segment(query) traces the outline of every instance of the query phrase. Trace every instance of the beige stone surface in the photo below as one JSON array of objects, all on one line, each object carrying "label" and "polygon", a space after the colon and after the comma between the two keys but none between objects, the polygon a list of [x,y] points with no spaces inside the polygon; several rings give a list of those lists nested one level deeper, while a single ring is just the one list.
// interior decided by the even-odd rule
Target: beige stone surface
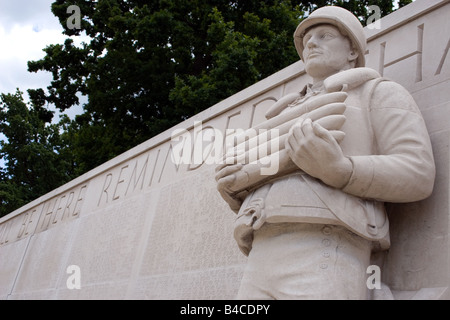
[{"label": "beige stone surface", "polygon": [[[138,146],[1,219],[0,226],[0,299],[231,299],[236,295],[246,261],[233,240],[233,215],[217,193],[214,178],[214,166],[203,163],[175,165],[171,159],[172,150],[177,146],[170,138],[175,129],[185,129],[194,136],[196,121],[202,121],[203,133],[215,134],[214,127],[223,133],[227,129],[247,129],[263,121],[266,111],[284,95],[297,91],[311,80],[306,74],[301,61],[290,66]],[[449,273],[449,172],[450,156],[448,148],[450,137],[450,35],[450,2],[442,0],[418,0],[381,20],[381,29],[365,30],[368,40],[367,65],[404,86],[412,94],[424,117],[432,142],[437,173],[433,194],[427,200],[411,204],[391,206],[389,214],[391,225],[391,247],[385,258],[382,277],[397,299],[448,299]],[[70,276],[66,270],[71,265],[79,265],[81,289],[69,289],[66,284]],[[211,144],[205,137],[205,161]]]}]

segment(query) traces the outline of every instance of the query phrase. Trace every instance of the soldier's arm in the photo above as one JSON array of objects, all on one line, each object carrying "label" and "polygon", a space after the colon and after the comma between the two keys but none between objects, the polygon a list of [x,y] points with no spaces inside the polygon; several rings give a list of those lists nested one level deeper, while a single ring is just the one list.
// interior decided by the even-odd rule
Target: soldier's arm
[{"label": "soldier's arm", "polygon": [[392,82],[381,82],[376,89],[371,100],[370,118],[375,141],[378,151],[376,155],[366,156],[354,156],[350,157],[353,167],[353,171],[349,181],[342,191],[362,197],[376,199],[389,202],[410,202],[422,200],[430,195],[433,188],[435,176],[435,166],[428,132],[421,114],[414,100],[407,90],[400,85]]}]

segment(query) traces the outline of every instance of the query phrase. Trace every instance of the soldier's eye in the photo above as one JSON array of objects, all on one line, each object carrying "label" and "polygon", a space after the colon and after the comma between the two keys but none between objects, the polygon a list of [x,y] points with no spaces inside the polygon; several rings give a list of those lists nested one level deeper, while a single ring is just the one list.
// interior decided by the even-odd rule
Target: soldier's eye
[{"label": "soldier's eye", "polygon": [[321,38],[324,39],[330,39],[334,38],[334,35],[332,33],[328,32],[327,32],[323,34],[322,34]]}]

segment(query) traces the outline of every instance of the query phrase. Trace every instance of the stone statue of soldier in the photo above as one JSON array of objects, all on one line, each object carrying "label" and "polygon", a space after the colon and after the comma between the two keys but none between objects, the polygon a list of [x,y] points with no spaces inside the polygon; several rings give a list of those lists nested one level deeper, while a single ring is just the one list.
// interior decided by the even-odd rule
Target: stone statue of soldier
[{"label": "stone statue of soldier", "polygon": [[[362,25],[353,14],[342,8],[330,6],[318,9],[300,24],[294,34],[295,46],[305,66],[306,71],[313,81],[301,91],[281,99],[265,114],[268,119],[280,116],[321,97],[325,104],[305,109],[291,127],[282,147],[287,159],[281,159],[279,163],[287,163],[294,169],[289,171],[281,169],[269,179],[255,178],[244,183],[238,179],[246,164],[225,164],[216,168],[216,177],[219,192],[237,215],[234,235],[241,251],[249,257],[237,299],[367,299],[366,273],[373,251],[389,249],[389,224],[383,202],[410,202],[422,200],[431,194],[435,177],[435,166],[429,137],[423,118],[413,98],[401,85],[383,78],[374,70],[365,68],[366,39]],[[332,92],[345,93],[345,101],[333,99]]]}]

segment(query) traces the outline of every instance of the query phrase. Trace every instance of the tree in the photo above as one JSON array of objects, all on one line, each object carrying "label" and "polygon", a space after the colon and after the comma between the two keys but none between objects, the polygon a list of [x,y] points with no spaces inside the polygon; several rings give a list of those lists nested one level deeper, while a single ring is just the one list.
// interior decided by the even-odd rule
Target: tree
[{"label": "tree", "polygon": [[71,160],[71,156],[67,149],[63,138],[60,134],[60,125],[50,125],[47,120],[51,119],[48,112],[40,106],[34,105],[27,105],[23,100],[23,93],[17,90],[15,94],[2,94],[0,98],[0,131],[5,136],[0,143],[0,156],[5,162],[5,167],[0,169],[0,216],[8,213],[34,199],[50,191],[73,178],[73,172],[74,164]]}]

